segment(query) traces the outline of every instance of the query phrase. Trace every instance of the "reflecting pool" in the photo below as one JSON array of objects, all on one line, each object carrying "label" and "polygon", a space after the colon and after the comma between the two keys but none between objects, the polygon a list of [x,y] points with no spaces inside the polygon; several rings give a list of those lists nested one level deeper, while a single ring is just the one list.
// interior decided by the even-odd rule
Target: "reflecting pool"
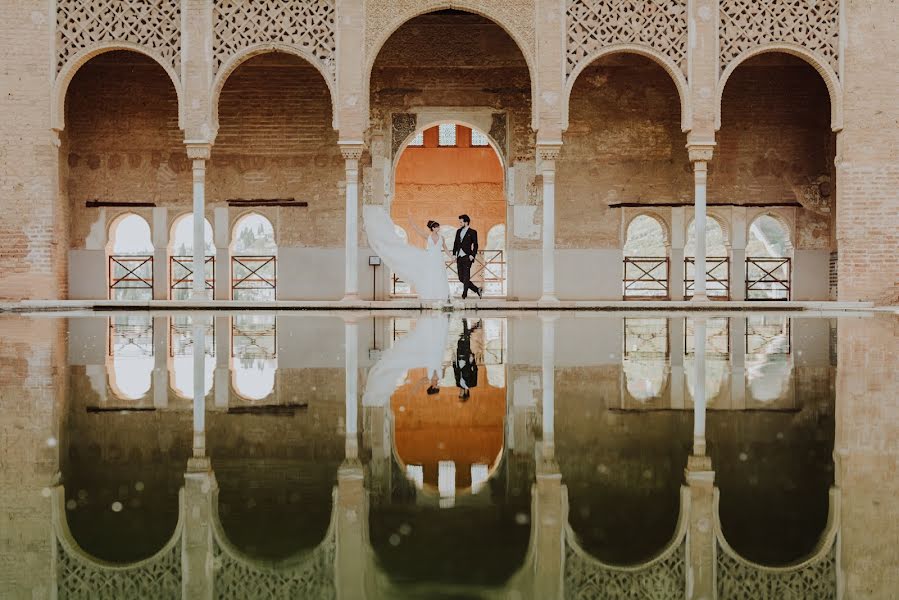
[{"label": "reflecting pool", "polygon": [[797,313],[690,314],[632,313],[329,313],[115,313],[80,316],[0,315],[0,399],[2,403],[0,593],[1,598],[738,598],[891,598],[899,587],[899,317],[842,314],[828,318]]}]

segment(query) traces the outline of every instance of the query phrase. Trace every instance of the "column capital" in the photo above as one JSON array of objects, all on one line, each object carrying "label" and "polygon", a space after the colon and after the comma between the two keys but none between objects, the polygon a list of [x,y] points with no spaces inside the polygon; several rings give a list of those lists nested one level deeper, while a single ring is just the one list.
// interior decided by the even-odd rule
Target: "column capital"
[{"label": "column capital", "polygon": [[364,142],[356,140],[347,140],[343,141],[337,141],[342,155],[345,160],[358,160],[360,159],[365,148]]},{"label": "column capital", "polygon": [[687,147],[690,161],[694,164],[700,162],[708,162],[712,159],[715,146],[715,142],[705,142],[701,143],[688,143]]},{"label": "column capital", "polygon": [[538,159],[542,161],[556,161],[560,156],[562,141],[554,141],[552,142],[541,142],[537,144],[536,151]]},{"label": "column capital", "polygon": [[192,160],[208,160],[211,155],[211,151],[212,143],[208,141],[196,140],[185,140],[185,145],[187,150],[188,158]]}]

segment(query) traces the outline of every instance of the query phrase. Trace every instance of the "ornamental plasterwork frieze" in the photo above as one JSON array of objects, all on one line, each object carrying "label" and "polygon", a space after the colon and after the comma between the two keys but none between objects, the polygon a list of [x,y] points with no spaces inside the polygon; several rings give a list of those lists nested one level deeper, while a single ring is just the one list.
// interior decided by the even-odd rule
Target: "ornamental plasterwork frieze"
[{"label": "ornamental plasterwork frieze", "polygon": [[415,132],[417,124],[417,118],[415,113],[393,113],[391,121],[391,155],[395,157],[399,148],[406,139]]},{"label": "ornamental plasterwork frieze", "polygon": [[294,47],[321,63],[325,72],[330,73],[333,81],[335,72],[336,42],[335,26],[336,12],[334,0],[255,0],[251,2],[244,0],[213,0],[213,70],[216,74],[222,65],[230,58],[245,49],[262,44],[281,44]]},{"label": "ornamental plasterwork frieze", "polygon": [[799,45],[815,53],[837,73],[839,60],[840,0],[767,0],[763,2],[756,0],[720,0],[720,67],[723,72],[732,61],[744,52],[765,44],[783,42]]},{"label": "ornamental plasterwork frieze", "polygon": [[461,0],[450,2],[443,0],[367,0],[366,5],[365,56],[371,65],[381,45],[399,25],[416,16],[437,10],[451,8],[480,14],[500,25],[519,43],[522,52],[530,63],[535,51],[535,33],[534,0]]},{"label": "ornamental plasterwork frieze", "polygon": [[687,43],[688,37],[687,0],[567,0],[566,7],[567,28],[566,41],[566,76],[574,72],[580,64],[605,47],[617,44],[631,44],[644,45],[663,55],[686,74],[687,70]]},{"label": "ornamental plasterwork frieze", "polygon": [[83,50],[93,47],[118,42],[139,45],[176,73],[180,68],[181,32],[180,0],[93,0],[89,2],[82,0],[56,0],[56,72],[58,73],[71,58]]}]

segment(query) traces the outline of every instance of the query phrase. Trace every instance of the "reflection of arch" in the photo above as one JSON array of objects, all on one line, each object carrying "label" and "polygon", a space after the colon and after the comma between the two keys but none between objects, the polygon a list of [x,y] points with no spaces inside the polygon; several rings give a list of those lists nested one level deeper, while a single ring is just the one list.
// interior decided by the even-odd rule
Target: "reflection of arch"
[{"label": "reflection of arch", "polygon": [[828,91],[831,109],[831,129],[836,132],[840,131],[843,127],[842,87],[836,74],[826,61],[821,59],[817,54],[799,45],[786,42],[772,42],[753,48],[742,53],[729,63],[722,73],[717,86],[715,105],[715,129],[719,130],[721,126],[721,112],[724,89],[731,75],[743,62],[751,58],[762,54],[776,52],[784,53],[800,58],[816,70],[824,81]]},{"label": "reflection of arch", "polygon": [[[181,563],[181,553],[178,547],[181,540],[184,523],[184,504],[183,489],[179,490],[178,505],[178,517],[174,531],[163,547],[149,557],[130,563],[113,563],[94,557],[83,549],[74,538],[68,524],[66,509],[65,490],[62,484],[52,488],[52,521],[57,540],[61,546],[67,558],[74,559],[94,569],[102,571],[107,577],[129,579],[134,576],[135,571],[151,567],[160,561],[170,561],[180,569]],[[180,576],[177,581],[180,585]],[[175,561],[171,560],[174,555]]]},{"label": "reflection of arch", "polygon": [[122,41],[114,41],[94,45],[77,53],[68,60],[57,75],[53,84],[50,121],[51,129],[59,131],[63,130],[65,126],[65,102],[69,85],[77,72],[82,66],[98,55],[117,50],[135,52],[150,58],[164,70],[173,84],[176,93],[178,109],[178,125],[180,129],[184,129],[184,96],[180,80],[171,66],[150,50],[138,44]]},{"label": "reflection of arch", "polygon": [[254,57],[264,54],[278,52],[295,55],[316,69],[322,77],[328,89],[331,101],[332,119],[332,125],[333,129],[338,129],[338,110],[336,104],[336,95],[333,82],[330,74],[322,64],[313,54],[302,48],[287,44],[272,42],[267,42],[248,47],[230,57],[220,68],[215,77],[210,95],[210,116],[212,123],[212,139],[217,134],[219,127],[219,104],[221,92],[231,74],[246,61]]},{"label": "reflection of arch", "polygon": [[[194,377],[193,364],[193,358],[192,354],[173,356],[168,357],[169,387],[180,399],[193,400],[193,381]],[[213,387],[215,364],[215,360],[204,360],[204,397],[210,393]]]},{"label": "reflection of arch", "polygon": [[[132,358],[123,360],[119,357],[114,356],[108,359],[107,370],[109,387],[116,398],[127,400],[139,400],[145,397],[152,387],[152,374],[154,366],[154,356]],[[139,363],[140,369],[129,369],[125,372],[123,362],[127,364]]]},{"label": "reflection of arch", "polygon": [[364,73],[363,93],[364,113],[367,113],[370,100],[370,87],[372,72],[380,52],[389,39],[404,25],[417,17],[449,8],[479,15],[489,20],[503,30],[516,45],[527,66],[531,86],[532,112],[531,127],[536,130],[539,125],[538,115],[537,86],[538,77],[531,55],[523,50],[528,46],[512,27],[506,25],[503,18],[496,14],[493,10],[483,3],[472,0],[456,0],[452,1],[442,0],[426,6],[417,6],[396,17],[374,41],[370,48]]},{"label": "reflection of arch", "polygon": [[680,102],[681,122],[681,129],[685,132],[692,130],[692,111],[690,103],[689,87],[682,70],[667,57],[655,50],[641,44],[619,43],[606,46],[592,53],[579,62],[577,66],[567,78],[561,107],[562,113],[562,129],[567,130],[569,123],[569,107],[571,93],[580,73],[586,68],[602,57],[615,54],[635,54],[650,59],[664,69],[671,78],[677,90]]}]

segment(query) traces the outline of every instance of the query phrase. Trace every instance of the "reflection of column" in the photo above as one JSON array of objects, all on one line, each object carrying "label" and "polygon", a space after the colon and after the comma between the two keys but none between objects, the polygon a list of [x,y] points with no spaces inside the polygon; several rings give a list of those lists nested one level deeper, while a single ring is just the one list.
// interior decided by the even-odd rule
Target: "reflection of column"
[{"label": "reflection of column", "polygon": [[344,322],[345,344],[345,448],[347,459],[358,459],[358,322],[352,318],[346,318]]},{"label": "reflection of column", "polygon": [[694,188],[695,210],[694,220],[695,236],[695,255],[694,288],[693,301],[704,301],[708,300],[706,292],[706,194],[707,180],[707,166],[712,157],[713,144],[688,145],[689,156],[694,168]]},{"label": "reflection of column", "polygon": [[214,589],[213,529],[212,525],[213,511],[213,500],[216,496],[217,483],[207,458],[192,458],[189,462],[187,471],[184,476],[185,482],[183,495],[184,509],[187,516],[183,521],[182,546],[182,598],[212,600]]},{"label": "reflection of column", "polygon": [[205,340],[206,335],[205,328],[206,317],[197,315],[192,317],[193,363],[193,456],[198,458],[205,457]]},{"label": "reflection of column", "polygon": [[155,408],[165,408],[168,404],[168,391],[169,387],[168,364],[169,319],[165,317],[153,317],[153,351],[154,355],[153,384],[153,403]]},{"label": "reflection of column", "polygon": [[358,231],[359,179],[359,163],[363,150],[363,144],[358,141],[339,141],[342,154],[345,160],[345,174],[346,178],[345,195],[345,284],[344,301],[358,300],[358,241],[359,235]]},{"label": "reflection of column", "polygon": [[705,455],[706,442],[705,437],[706,401],[706,376],[705,372],[706,340],[706,318],[694,318],[694,400],[693,455],[701,456]]},{"label": "reflection of column", "polygon": [[358,459],[348,455],[338,472],[337,492],[334,510],[338,511],[336,527],[336,539],[335,576],[338,599],[365,598],[367,532],[369,527],[368,510],[368,496],[364,486],[364,478],[361,464]]},{"label": "reflection of column", "polygon": [[690,497],[689,503],[686,557],[686,573],[688,600],[708,600],[715,597],[714,580],[715,556],[714,509],[714,473],[709,456],[689,456],[685,475]]},{"label": "reflection of column", "polygon": [[168,274],[168,258],[169,230],[167,218],[167,209],[163,207],[153,207],[152,212],[152,238],[154,251],[152,296],[154,300],[168,300],[169,287]]},{"label": "reflection of column", "polygon": [[745,358],[747,323],[747,317],[734,317],[729,319],[731,368],[731,409],[744,409],[746,405],[746,379]]},{"label": "reflection of column", "polygon": [[214,293],[214,300],[230,300],[231,290],[230,255],[231,231],[228,207],[216,207],[214,211],[214,229],[215,263],[213,275],[215,280]]},{"label": "reflection of column", "polygon": [[193,260],[192,264],[193,278],[191,300],[205,300],[205,177],[206,163],[210,155],[210,144],[204,143],[186,142],[188,157],[192,160],[193,182]]},{"label": "reflection of column", "polygon": [[542,328],[542,423],[544,453],[551,459],[554,455],[554,379],[555,357],[555,321],[559,316],[555,314],[541,314]]},{"label": "reflection of column", "polygon": [[731,246],[730,256],[731,264],[730,287],[730,300],[746,300],[746,248],[747,240],[746,207],[732,207]]},{"label": "reflection of column", "polygon": [[668,322],[668,339],[670,358],[670,406],[674,409],[685,409],[684,388],[684,334],[685,318],[670,318]]},{"label": "reflection of column", "polygon": [[557,302],[554,271],[555,263],[555,163],[560,154],[561,142],[550,144],[542,144],[537,146],[539,173],[542,177],[543,185],[543,201],[542,262],[543,280],[541,302]]},{"label": "reflection of column", "polygon": [[564,535],[567,518],[567,493],[561,481],[561,474],[552,454],[552,448],[548,449],[545,442],[539,445],[537,453],[537,468],[533,507],[532,524],[534,539],[534,598],[547,599],[562,598],[562,592],[564,545]]},{"label": "reflection of column", "polygon": [[671,300],[684,300],[684,254],[686,225],[685,220],[685,209],[681,207],[674,207],[671,212],[671,225],[669,255],[669,296]]},{"label": "reflection of column", "polygon": [[215,357],[214,384],[214,403],[216,408],[228,408],[230,400],[230,369],[232,330],[231,321],[232,317],[224,316],[216,316],[214,320],[215,326]]}]

